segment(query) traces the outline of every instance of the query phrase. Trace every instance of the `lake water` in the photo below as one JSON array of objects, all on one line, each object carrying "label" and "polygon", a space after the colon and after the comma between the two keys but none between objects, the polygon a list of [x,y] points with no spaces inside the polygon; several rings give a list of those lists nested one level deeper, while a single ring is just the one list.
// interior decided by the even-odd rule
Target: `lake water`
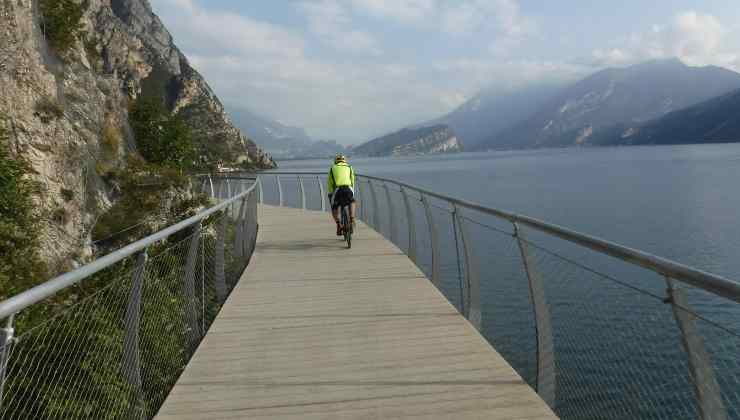
[{"label": "lake water", "polygon": [[[588,148],[482,153],[409,158],[355,159],[351,162],[358,172],[399,180],[464,199],[530,216],[604,238],[732,278],[740,278],[740,144],[663,147]],[[280,170],[327,170],[329,161],[280,161]]]},{"label": "lake water", "polygon": [[[527,215],[639,249],[733,279],[740,279],[740,145],[698,145],[694,146],[562,149],[383,159],[353,159],[351,163],[361,173],[399,180],[444,194]],[[655,274],[534,233],[531,240],[543,248],[530,249],[542,276],[553,322],[558,395],[557,412],[565,418],[696,418],[686,359],[670,307],[659,299],[665,295],[666,282]],[[476,268],[480,276],[484,334],[530,384],[536,384],[536,337],[527,284],[515,238],[468,221],[475,244]],[[696,322],[706,342],[723,389],[723,402],[732,418],[740,418],[740,337],[733,334],[740,330],[740,306],[696,290],[688,290],[693,309],[730,332],[702,320]],[[441,208],[435,210],[443,245],[443,291],[454,304],[461,306],[461,266],[457,264],[453,225],[449,214]],[[280,170],[325,171],[330,161],[282,161]],[[430,273],[429,239],[423,225],[418,225],[419,266]],[[469,218],[507,232],[507,224],[469,214]],[[403,216],[401,197],[396,192],[394,208]],[[424,219],[420,205],[414,209],[417,218]],[[398,239],[399,246],[406,249],[405,239]],[[355,245],[361,248],[361,231]]]}]

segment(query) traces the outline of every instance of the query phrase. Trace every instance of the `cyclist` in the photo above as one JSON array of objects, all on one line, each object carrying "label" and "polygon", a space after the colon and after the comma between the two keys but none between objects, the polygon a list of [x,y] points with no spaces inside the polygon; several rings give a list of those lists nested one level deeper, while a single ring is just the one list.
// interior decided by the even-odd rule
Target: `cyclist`
[{"label": "cyclist", "polygon": [[327,179],[329,196],[332,210],[332,216],[336,224],[337,230],[336,235],[341,237],[343,233],[339,216],[339,210],[341,206],[350,204],[350,222],[353,228],[355,225],[355,210],[356,206],[354,197],[355,175],[353,168],[347,162],[347,158],[341,154],[337,154],[334,160],[334,165],[330,168]]}]

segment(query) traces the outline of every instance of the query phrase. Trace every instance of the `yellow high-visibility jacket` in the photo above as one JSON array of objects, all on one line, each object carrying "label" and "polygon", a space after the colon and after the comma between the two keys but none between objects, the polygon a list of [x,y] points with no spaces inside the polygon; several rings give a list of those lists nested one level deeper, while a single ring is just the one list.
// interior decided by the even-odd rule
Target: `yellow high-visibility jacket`
[{"label": "yellow high-visibility jacket", "polygon": [[333,165],[330,169],[327,182],[329,194],[333,194],[337,187],[348,186],[354,189],[355,183],[355,174],[353,168],[347,163],[340,162],[340,163]]}]

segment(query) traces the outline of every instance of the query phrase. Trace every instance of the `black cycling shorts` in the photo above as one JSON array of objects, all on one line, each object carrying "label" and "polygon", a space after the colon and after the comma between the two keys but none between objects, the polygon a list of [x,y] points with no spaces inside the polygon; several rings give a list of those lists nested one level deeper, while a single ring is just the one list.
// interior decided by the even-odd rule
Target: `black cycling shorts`
[{"label": "black cycling shorts", "polygon": [[340,186],[335,190],[331,207],[333,211],[334,210],[342,206],[345,206],[355,202],[354,196],[353,192],[351,188],[347,186]]}]

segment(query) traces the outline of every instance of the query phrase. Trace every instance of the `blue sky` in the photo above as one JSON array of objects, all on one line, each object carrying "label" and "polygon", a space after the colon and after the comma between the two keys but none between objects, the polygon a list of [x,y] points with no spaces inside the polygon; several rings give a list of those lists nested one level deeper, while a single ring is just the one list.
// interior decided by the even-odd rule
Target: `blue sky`
[{"label": "blue sky", "polygon": [[690,65],[719,65],[740,71],[740,9],[734,0],[628,0],[616,1],[488,0],[151,0],[153,7],[174,36],[176,42],[227,105],[244,107],[287,124],[306,128],[314,138],[356,143],[448,112],[485,87],[502,90],[541,80],[573,80],[609,66],[623,66],[654,58],[678,57]]}]

